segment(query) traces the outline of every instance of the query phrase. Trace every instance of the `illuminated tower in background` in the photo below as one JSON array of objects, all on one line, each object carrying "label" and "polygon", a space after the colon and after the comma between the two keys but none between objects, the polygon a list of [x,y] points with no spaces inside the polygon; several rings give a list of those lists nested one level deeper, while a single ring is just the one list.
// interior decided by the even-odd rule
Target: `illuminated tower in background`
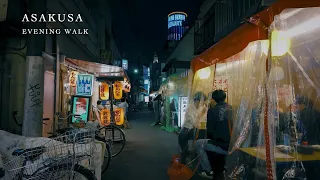
[{"label": "illuminated tower in background", "polygon": [[186,30],[185,23],[186,23],[187,15],[186,13],[182,12],[173,12],[168,15],[168,40],[174,40],[179,41],[182,37]]}]

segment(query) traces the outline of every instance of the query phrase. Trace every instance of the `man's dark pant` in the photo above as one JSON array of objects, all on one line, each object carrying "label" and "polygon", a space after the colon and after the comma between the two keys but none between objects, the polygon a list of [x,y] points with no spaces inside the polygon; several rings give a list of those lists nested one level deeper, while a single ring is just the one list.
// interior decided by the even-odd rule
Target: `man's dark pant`
[{"label": "man's dark pant", "polygon": [[195,128],[191,129],[185,128],[183,128],[180,132],[178,137],[179,145],[181,149],[180,158],[180,163],[185,164],[186,162],[186,158],[188,154],[188,141],[190,140],[194,140],[195,132]]}]

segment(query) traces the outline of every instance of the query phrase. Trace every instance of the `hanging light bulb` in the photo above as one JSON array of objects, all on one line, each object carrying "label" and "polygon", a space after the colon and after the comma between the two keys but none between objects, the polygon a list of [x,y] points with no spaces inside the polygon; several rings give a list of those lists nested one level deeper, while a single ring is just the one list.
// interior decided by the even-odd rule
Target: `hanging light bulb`
[{"label": "hanging light bulb", "polygon": [[274,30],[271,34],[271,54],[273,57],[278,56],[282,56],[286,54],[289,51],[290,47],[290,40],[288,36],[285,32],[281,31]]},{"label": "hanging light bulb", "polygon": [[209,67],[207,67],[202,69],[201,69],[197,72],[200,79],[208,79],[210,77],[211,73],[211,71]]}]

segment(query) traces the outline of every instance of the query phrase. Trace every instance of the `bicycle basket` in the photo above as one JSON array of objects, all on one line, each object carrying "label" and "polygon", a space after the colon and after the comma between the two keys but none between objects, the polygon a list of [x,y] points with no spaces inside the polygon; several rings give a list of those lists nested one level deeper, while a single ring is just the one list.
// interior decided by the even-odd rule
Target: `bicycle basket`
[{"label": "bicycle basket", "polygon": [[[89,157],[93,154],[94,146],[94,141],[95,131],[91,130],[87,130],[85,131],[76,131],[68,132],[53,139],[43,138],[38,138],[35,140],[41,140],[41,143],[32,143],[32,148],[28,148],[20,151],[15,151],[16,157],[5,163],[4,166],[6,170],[6,176],[9,176],[13,180],[17,179],[22,180],[37,180],[44,179],[48,180],[65,179],[69,179],[73,177],[73,173],[72,171],[76,162],[81,158]],[[65,140],[62,142],[61,140]]]}]

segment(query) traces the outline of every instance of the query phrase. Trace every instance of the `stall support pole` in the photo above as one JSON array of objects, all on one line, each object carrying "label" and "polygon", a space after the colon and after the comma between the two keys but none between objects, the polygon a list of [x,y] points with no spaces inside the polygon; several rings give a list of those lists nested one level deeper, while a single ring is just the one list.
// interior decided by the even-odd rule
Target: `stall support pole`
[{"label": "stall support pole", "polygon": [[[111,80],[110,88],[110,92],[109,94],[111,102],[110,101],[111,106],[110,109],[111,119],[111,123],[115,123],[113,105],[114,96],[113,93],[113,86],[114,82],[112,81]],[[112,128],[112,137],[114,140],[114,128]]]},{"label": "stall support pole", "polygon": [[[32,35],[28,35],[28,41],[26,63],[26,78],[25,93],[24,110],[24,114],[22,132],[23,136],[37,137],[42,136],[43,124],[43,103],[44,81],[44,65],[43,61],[42,52],[45,51],[45,35],[34,35],[30,34]],[[46,14],[47,6],[47,0],[29,0],[29,6],[30,14]],[[28,23],[27,27],[31,29],[46,29],[46,23],[40,22],[35,22],[33,23]]]},{"label": "stall support pole", "polygon": [[54,61],[54,85],[55,89],[54,90],[54,111],[53,109],[54,114],[52,128],[52,132],[56,132],[56,129],[58,120],[56,116],[55,115],[56,112],[60,112],[59,108],[60,92],[60,57],[59,48],[57,40],[57,35],[53,36],[53,44],[54,48],[53,49],[53,53],[55,53],[56,57]]},{"label": "stall support pole", "polygon": [[[272,152],[271,151],[270,137],[269,130],[269,122],[268,118],[269,106],[268,89],[267,85],[267,81],[265,83],[265,99],[264,118],[264,133],[266,153],[266,162],[267,178],[268,180],[272,180],[274,179],[273,175],[273,171],[271,157]],[[266,79],[268,79],[268,78],[270,72],[269,71],[270,62],[271,63],[267,57],[266,64]],[[269,46],[271,50],[271,43],[269,40]]]}]

